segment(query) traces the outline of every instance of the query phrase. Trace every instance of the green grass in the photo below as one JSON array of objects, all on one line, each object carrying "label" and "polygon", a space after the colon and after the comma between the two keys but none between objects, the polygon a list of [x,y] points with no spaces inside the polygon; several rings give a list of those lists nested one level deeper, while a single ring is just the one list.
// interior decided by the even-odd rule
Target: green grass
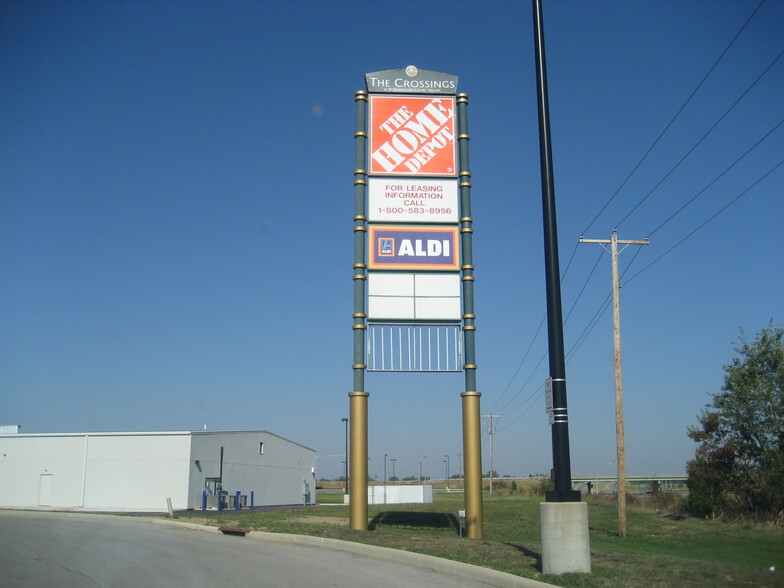
[{"label": "green grass", "polygon": [[344,504],[344,495],[341,491],[340,493],[334,492],[328,493],[321,493],[317,494],[317,503],[321,505],[326,504]]},{"label": "green grass", "polygon": [[[784,586],[784,528],[700,520],[628,507],[628,538],[617,537],[617,508],[613,505],[589,503],[592,573],[543,576],[539,572],[541,548],[539,541],[539,498],[516,496],[486,496],[484,501],[485,537],[482,541],[458,538],[457,510],[464,508],[462,494],[437,494],[432,505],[393,505],[369,507],[369,531],[353,531],[347,526],[349,507],[340,505],[319,506],[282,512],[228,514],[221,517],[201,517],[195,512],[191,520],[217,525],[238,525],[259,530],[321,536],[407,550],[465,562],[563,586],[607,587],[626,586]],[[326,497],[340,503],[343,495],[319,495],[320,502]]]}]

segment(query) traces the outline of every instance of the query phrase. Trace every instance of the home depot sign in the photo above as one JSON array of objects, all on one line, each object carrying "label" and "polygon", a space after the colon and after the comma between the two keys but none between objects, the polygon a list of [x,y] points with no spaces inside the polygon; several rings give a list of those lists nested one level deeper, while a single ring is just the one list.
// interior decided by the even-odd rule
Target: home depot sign
[{"label": "home depot sign", "polygon": [[370,174],[429,176],[456,176],[455,97],[446,96],[371,95],[369,101],[369,120]]}]

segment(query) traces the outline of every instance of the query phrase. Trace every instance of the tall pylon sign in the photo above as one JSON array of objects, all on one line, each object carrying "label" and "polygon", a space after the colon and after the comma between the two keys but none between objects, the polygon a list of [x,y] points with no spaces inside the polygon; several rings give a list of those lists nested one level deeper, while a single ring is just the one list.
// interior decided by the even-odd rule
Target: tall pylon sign
[{"label": "tall pylon sign", "polygon": [[367,531],[368,396],[364,382],[366,372],[464,372],[465,390],[461,393],[467,538],[483,538],[480,415],[480,393],[476,390],[474,280],[472,253],[471,178],[469,161],[468,94],[457,94],[457,76],[410,67],[365,74],[367,91],[356,91],[354,255],[354,339],[353,390],[350,394],[350,528]]}]

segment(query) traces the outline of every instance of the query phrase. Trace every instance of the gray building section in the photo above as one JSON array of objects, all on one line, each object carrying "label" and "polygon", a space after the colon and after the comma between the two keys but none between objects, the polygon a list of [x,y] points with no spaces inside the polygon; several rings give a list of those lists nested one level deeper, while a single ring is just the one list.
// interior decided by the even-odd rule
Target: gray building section
[{"label": "gray building section", "polygon": [[250,491],[254,492],[254,505],[315,504],[315,451],[266,431],[226,432],[205,432],[191,432],[191,460],[189,476],[188,497],[190,508],[201,508],[203,491],[213,494],[216,481],[221,475],[221,448],[223,449],[222,488],[232,497],[238,491],[247,497],[247,504],[250,505]]},{"label": "gray building section", "polygon": [[169,498],[174,509],[197,509],[202,507],[204,491],[211,495],[210,504],[217,505],[216,493],[221,489],[228,495],[228,506],[238,491],[242,497],[240,504],[259,506],[305,504],[315,504],[315,451],[264,430],[238,431],[23,434],[6,429],[0,436],[0,508],[41,508],[104,511],[165,511]]}]

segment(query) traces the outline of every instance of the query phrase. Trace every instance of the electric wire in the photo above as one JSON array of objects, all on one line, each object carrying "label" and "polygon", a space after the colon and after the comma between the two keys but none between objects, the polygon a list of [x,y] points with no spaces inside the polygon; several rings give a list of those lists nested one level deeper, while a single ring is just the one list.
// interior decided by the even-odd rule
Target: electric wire
[{"label": "electric wire", "polygon": [[[784,164],[784,160],[781,160],[749,186],[674,245],[624,282],[627,284],[671,252],[712,221]],[[612,297],[611,291],[601,303],[588,324],[567,353],[567,363],[577,352],[609,307]],[[529,406],[515,418],[507,422],[500,430],[505,430],[518,422],[534,405],[533,401],[540,396],[544,386],[542,384],[528,396],[525,401],[511,410],[500,414],[507,416],[523,408],[530,402]],[[621,273],[621,279],[629,271],[636,257],[643,249],[639,248],[625,270]],[[534,369],[534,373],[546,355],[546,353]],[[533,372],[526,383],[532,378]]]},{"label": "electric wire", "polygon": [[[566,354],[566,359],[567,363],[579,350],[582,345],[593,330],[609,307],[612,296],[612,289],[602,302],[589,323]],[[637,256],[644,250],[639,246],[626,268],[621,272],[620,278],[621,282],[626,274],[633,265]]]},{"label": "electric wire", "polygon": [[[547,317],[546,310],[526,350],[517,367],[500,396],[496,399],[491,407],[491,411],[496,411],[495,407],[501,402],[511,387],[518,374],[534,345]],[[562,286],[566,276],[577,251],[577,246],[575,245],[566,267],[561,275],[560,282]],[[498,411],[502,410],[519,395],[520,389],[517,394],[500,409]],[[581,292],[585,290],[586,283],[582,288]],[[521,387],[525,387],[525,382]]]},{"label": "electric wire", "polygon": [[[784,119],[782,119],[757,141],[704,187],[663,222],[646,234],[650,237],[673,219],[706,191],[722,177],[749,154],[784,123]],[[567,359],[575,354],[589,333],[593,330],[594,324],[589,323],[590,328],[583,332],[578,339],[578,343],[572,346],[567,354]],[[643,248],[638,248],[627,266],[621,274],[621,280],[632,267],[637,257],[641,252]],[[661,258],[657,258],[647,266],[635,274],[624,283],[627,283]],[[609,294],[600,307],[603,315],[604,310],[608,307],[610,295]],[[668,253],[693,234],[692,232],[660,257],[662,257]],[[775,167],[754,183],[754,186],[765,177],[774,171]],[[698,227],[695,232],[716,216],[716,215]],[[732,200],[733,202],[739,198],[742,194]]]},{"label": "electric wire", "polygon": [[672,220],[712,186],[715,183],[748,155],[784,123],[784,119],[782,119],[761,138],[749,148],[731,164],[692,197],[669,217],[655,228],[647,234],[649,238]]},{"label": "electric wire", "polygon": [[547,351],[545,351],[540,358],[536,365],[532,369],[528,377],[518,390],[517,394],[502,407],[494,411],[503,416],[510,414],[518,410],[527,403],[530,397],[525,399],[522,403],[507,411],[503,412],[509,404],[514,401],[525,388],[536,373],[539,368],[548,355]]},{"label": "electric wire", "polygon": [[767,172],[742,192],[735,197],[705,221],[662,254],[656,258],[639,271],[630,277],[627,281],[627,284],[648,269],[667,255],[708,224],[717,217],[738,200],[754,188],[763,180],[784,164],[784,160],[781,160]]},{"label": "electric wire", "polygon": [[[542,357],[533,369],[531,373],[515,394],[500,408],[496,408],[510,388],[512,383],[516,377],[534,345],[537,336],[543,325],[546,318],[546,312],[534,336],[509,383],[500,397],[494,402],[492,412],[503,412],[519,395],[533,376],[546,355]],[[585,290],[590,280],[597,268],[602,256],[601,251],[589,275],[567,314],[564,320],[564,324],[566,324]],[[512,412],[517,409],[512,409]]]},{"label": "electric wire", "polygon": [[757,77],[710,128],[702,136],[689,150],[661,179],[614,227],[619,228],[659,187],[695,150],[713,131],[724,119],[743,99],[779,60],[784,54],[783,49],[764,70]]},{"label": "electric wire", "polygon": [[[604,314],[609,306],[612,296],[611,291],[601,304],[588,324],[566,355],[566,363],[568,364],[571,359],[577,352]],[[518,406],[505,413],[501,413],[502,416],[507,416],[522,408],[530,402],[530,405],[514,419],[508,422],[501,428],[499,432],[507,429],[515,424],[536,405],[532,402],[539,398],[544,391],[544,384],[542,384],[536,389]],[[546,351],[523,386],[527,384],[533,376],[536,370],[547,355]],[[636,257],[642,249],[638,248],[628,267],[630,267]]]},{"label": "electric wire", "polygon": [[517,376],[523,364],[528,356],[536,341],[537,337],[543,326],[547,315],[545,313],[525,353],[519,363],[515,371],[503,392],[491,407],[491,411],[494,411],[496,406],[501,402],[506,394],[509,390],[513,382]]},{"label": "electric wire", "polygon": [[589,224],[583,231],[583,236],[589,230],[630,179],[670,128],[721,61],[762,6],[766,0],[761,1],[740,28],[694,89],[656,139],[609,199],[605,203]]},{"label": "electric wire", "polygon": [[610,292],[601,303],[591,318],[586,326],[567,352],[566,355],[567,361],[572,358],[590,333],[598,323],[601,318],[608,307],[612,297],[612,292]]},{"label": "electric wire", "polygon": [[[515,418],[507,423],[498,430],[498,432],[502,432],[511,427],[519,421],[527,413],[536,405],[532,402],[528,407]],[[540,384],[540,385],[528,398],[526,402],[537,399],[540,397],[544,390],[544,384]]]},{"label": "electric wire", "polygon": [[569,319],[577,304],[581,298],[592,277],[596,270],[601,260],[603,255],[601,250],[592,268],[581,289],[569,310],[564,320],[564,323],[568,322]]}]

